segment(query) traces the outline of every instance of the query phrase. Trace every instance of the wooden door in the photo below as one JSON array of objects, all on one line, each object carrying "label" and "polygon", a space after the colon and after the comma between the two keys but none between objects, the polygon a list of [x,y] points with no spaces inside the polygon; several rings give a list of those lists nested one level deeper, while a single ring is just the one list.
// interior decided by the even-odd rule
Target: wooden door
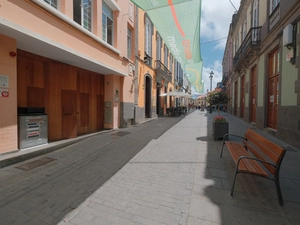
[{"label": "wooden door", "polygon": [[27,107],[45,107],[45,93],[44,88],[28,87],[27,88]]},{"label": "wooden door", "polygon": [[62,138],[65,139],[72,138],[76,138],[77,136],[77,91],[73,90],[61,90],[62,118]]},{"label": "wooden door", "polygon": [[277,130],[277,120],[278,120],[277,116],[278,112],[277,113],[278,108],[278,104],[279,76],[279,49],[278,49],[271,54],[269,58],[268,77],[268,118],[267,123],[268,127]]},{"label": "wooden door", "polygon": [[238,83],[239,82],[235,81],[234,90],[234,115],[237,115],[238,99]]},{"label": "wooden door", "polygon": [[252,68],[251,73],[251,94],[250,92],[251,100],[250,104],[251,110],[251,122],[255,123],[256,121],[256,107],[257,101],[256,103],[257,93],[257,68],[256,66]]},{"label": "wooden door", "polygon": [[244,118],[244,114],[245,102],[245,76],[242,76],[241,79],[241,112],[240,114],[241,118]]},{"label": "wooden door", "polygon": [[99,94],[97,96],[97,126],[96,128],[98,131],[104,129],[104,107],[103,109],[104,105],[104,96]]}]

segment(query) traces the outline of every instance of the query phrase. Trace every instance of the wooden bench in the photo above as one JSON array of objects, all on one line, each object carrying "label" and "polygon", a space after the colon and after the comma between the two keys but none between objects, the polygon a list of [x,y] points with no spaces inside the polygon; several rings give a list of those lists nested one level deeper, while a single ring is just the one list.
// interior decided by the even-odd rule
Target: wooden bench
[{"label": "wooden bench", "polygon": [[[225,144],[231,155],[236,164],[233,182],[231,190],[231,196],[233,196],[234,187],[237,173],[244,173],[253,175],[258,176],[272,180],[275,182],[276,189],[279,202],[280,205],[283,206],[283,201],[280,187],[279,178],[280,167],[285,154],[286,150],[267,139],[263,137],[254,131],[248,128],[244,136],[244,137],[239,136],[230,134],[226,134],[223,139],[223,143],[221,151],[220,158],[222,158],[223,148]],[[226,141],[226,138],[233,136],[243,139],[243,142]]]}]

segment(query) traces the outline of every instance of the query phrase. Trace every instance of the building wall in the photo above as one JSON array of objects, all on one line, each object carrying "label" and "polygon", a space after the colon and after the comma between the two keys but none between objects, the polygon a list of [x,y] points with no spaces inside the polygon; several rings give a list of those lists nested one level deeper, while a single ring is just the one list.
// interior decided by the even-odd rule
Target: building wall
[{"label": "building wall", "polygon": [[294,81],[297,80],[298,76],[297,72],[297,68],[288,61],[286,61],[286,55],[292,51],[285,47],[283,47],[282,50],[282,56],[281,54],[282,62],[282,73],[281,92],[281,106],[293,106],[297,105],[297,95],[292,87],[294,86]]},{"label": "building wall", "polygon": [[258,1],[259,3],[259,26],[261,26],[265,23],[267,16],[267,11],[268,1]]},{"label": "building wall", "polygon": [[[9,1],[3,1],[1,9],[1,16],[3,17],[11,23],[24,29],[29,33],[42,39],[46,42],[50,42],[50,44],[57,45],[58,44],[67,50],[73,51],[92,58],[108,65],[110,65],[119,70],[127,72],[127,67],[122,62],[122,60],[116,60],[118,56],[110,51],[101,44],[97,44],[79,30],[67,24],[51,13],[47,12],[37,5],[29,1],[16,1],[16,5]],[[122,32],[116,32],[115,38],[117,39],[116,45],[121,52],[126,55],[126,31]],[[72,1],[68,1],[67,7],[72,7]],[[95,35],[101,37],[101,34],[95,32]],[[117,17],[120,23],[121,19]],[[97,8],[101,10],[101,6]],[[99,19],[95,21],[95,23],[100,20]],[[75,24],[76,26],[76,22],[72,21]]]},{"label": "building wall", "polygon": [[[18,130],[17,125],[17,73],[16,74],[17,66],[17,57],[10,56],[10,52],[16,52],[16,42],[14,39],[4,36],[0,34],[0,80],[2,81],[0,84],[0,91],[9,91],[9,97],[2,97],[1,92],[0,95],[0,135],[1,139],[0,144],[0,154],[8,151],[17,150],[18,146],[17,134]],[[8,81],[8,88],[5,82],[1,79],[4,79]]]},{"label": "building wall", "polygon": [[[245,74],[244,70],[257,64],[257,97],[256,120],[254,124],[257,128],[262,129],[296,147],[300,147],[299,141],[300,135],[300,122],[299,118],[300,92],[299,71],[300,66],[299,49],[300,38],[299,31],[300,1],[291,0],[286,2],[281,2],[275,10],[279,9],[277,12],[270,14],[270,1],[259,1],[259,26],[261,26],[261,41],[258,47],[251,46],[252,54],[250,57],[246,52],[241,58],[239,66],[233,68],[231,87],[231,91],[233,100],[238,99],[237,117],[240,115],[240,92],[241,88],[240,81],[240,77]],[[272,52],[279,48],[279,73],[278,78],[279,82],[278,87],[278,104],[277,106],[278,112],[275,116],[277,119],[277,126],[268,123],[269,116],[270,111],[268,103],[270,101],[269,96],[269,81],[268,74],[270,70],[270,65],[269,58]],[[247,12],[247,27],[251,19],[249,10],[254,0],[247,0],[242,2],[238,13],[236,19],[230,27],[233,27],[232,37],[235,42],[237,35],[240,35],[241,27],[244,20],[244,12]],[[250,119],[251,113],[250,91],[251,85],[250,71],[246,71],[245,100],[246,98],[244,119],[247,121]],[[297,30],[294,36],[294,41],[289,49],[283,45],[283,29],[289,24],[297,25]],[[233,83],[238,80],[239,87],[238,96],[234,96],[235,83]],[[288,54],[292,55],[291,61],[287,61]],[[274,26],[269,26],[273,18]],[[234,100],[231,105],[234,107]],[[241,46],[243,42],[238,43]]]},{"label": "building wall", "polygon": [[[144,11],[138,8],[138,34],[137,61],[137,69],[136,71],[137,81],[135,84],[138,91],[137,104],[135,108],[135,116],[136,114],[135,122],[138,123],[144,121],[146,117],[154,118],[165,113],[166,113],[166,108],[168,107],[173,103],[168,98],[166,102],[164,97],[159,96],[166,92],[174,89],[174,74],[171,80],[168,84],[165,80],[161,80],[155,66],[155,60],[157,60],[157,29],[153,26],[151,39],[152,43],[152,61],[150,65],[149,65],[144,62],[144,58],[146,57],[145,51],[145,20],[146,16]],[[164,64],[165,58],[164,46],[164,42],[162,39],[161,54],[160,62],[166,66],[166,68],[174,73],[175,62],[172,63],[172,69],[170,66],[170,54],[167,55],[167,65]],[[146,115],[145,111],[147,110],[147,107],[150,107],[151,115]],[[147,101],[146,100],[147,93],[151,94],[150,101]],[[147,85],[146,80],[147,76],[150,80],[150,84]],[[157,87],[158,81],[163,87]],[[148,102],[149,106],[146,106],[147,102]],[[174,107],[174,100],[173,105]]]},{"label": "building wall", "polygon": [[266,56],[267,55],[263,54],[259,56],[258,73],[258,78],[257,76],[258,82],[257,87],[258,91],[257,96],[257,106],[260,107],[264,106],[265,102],[264,100],[265,98],[264,87],[265,89],[265,60]]},{"label": "building wall", "polygon": [[[8,43],[0,46],[0,74],[9,77],[9,98],[0,98],[1,107],[0,130],[1,139],[7,137],[0,143],[0,153],[13,151],[18,149],[18,141],[17,106],[29,107],[43,104],[49,116],[49,141],[67,138],[65,134],[70,133],[70,137],[98,131],[104,129],[116,129],[122,126],[126,127],[134,117],[134,108],[129,109],[134,101],[134,89],[132,85],[134,77],[134,71],[129,72],[129,66],[134,63],[134,57],[127,59],[127,27],[130,26],[133,30],[132,35],[132,51],[134,52],[135,29],[134,22],[134,8],[133,14],[129,13],[130,0],[112,1],[114,5],[114,26],[113,45],[111,46],[102,40],[102,0],[94,0],[92,10],[92,31],[88,31],[73,21],[73,1],[65,0],[58,1],[58,9],[53,8],[43,1],[36,0],[12,1],[1,1],[0,14],[0,35],[1,43]],[[61,112],[70,112],[71,108],[75,110],[77,127],[66,123]],[[62,95],[76,95],[73,106],[62,105]],[[8,55],[10,51],[17,52],[17,57],[13,58]],[[38,98],[32,98],[33,93],[44,93]],[[24,79],[24,74],[29,80]],[[115,91],[118,90],[118,97]]]}]

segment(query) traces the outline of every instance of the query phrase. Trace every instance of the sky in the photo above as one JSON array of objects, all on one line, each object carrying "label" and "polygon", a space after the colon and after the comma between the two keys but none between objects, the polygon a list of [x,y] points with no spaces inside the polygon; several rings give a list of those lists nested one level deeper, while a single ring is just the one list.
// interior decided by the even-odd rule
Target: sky
[{"label": "sky", "polygon": [[[203,62],[202,80],[204,81],[204,93],[206,93],[208,88],[210,91],[210,80],[209,78],[211,70],[214,73],[212,81],[212,89],[215,88],[217,83],[222,81],[222,61],[225,47],[227,39],[229,27],[232,19],[232,15],[236,12],[235,7],[238,11],[240,4],[240,0],[202,0],[202,5],[200,35],[200,42],[201,54]],[[213,41],[218,40],[220,41]],[[232,5],[233,4],[235,8]]]}]

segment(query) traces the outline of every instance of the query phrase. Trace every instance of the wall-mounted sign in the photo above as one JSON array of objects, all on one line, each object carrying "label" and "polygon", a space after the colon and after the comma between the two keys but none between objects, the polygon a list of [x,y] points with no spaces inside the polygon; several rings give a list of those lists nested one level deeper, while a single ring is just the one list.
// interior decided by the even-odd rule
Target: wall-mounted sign
[{"label": "wall-mounted sign", "polygon": [[111,102],[105,102],[105,108],[111,108]]},{"label": "wall-mounted sign", "polygon": [[7,88],[9,87],[9,81],[8,76],[2,75],[0,75],[0,87]]},{"label": "wall-mounted sign", "polygon": [[286,54],[286,60],[287,62],[291,60],[292,57],[293,59],[293,50],[290,51],[290,52]]},{"label": "wall-mounted sign", "polygon": [[108,124],[112,124],[113,118],[113,116],[112,109],[107,109],[109,108],[105,109],[104,116],[104,122]]},{"label": "wall-mounted sign", "polygon": [[0,97],[9,97],[9,90],[6,88],[0,88]]}]

